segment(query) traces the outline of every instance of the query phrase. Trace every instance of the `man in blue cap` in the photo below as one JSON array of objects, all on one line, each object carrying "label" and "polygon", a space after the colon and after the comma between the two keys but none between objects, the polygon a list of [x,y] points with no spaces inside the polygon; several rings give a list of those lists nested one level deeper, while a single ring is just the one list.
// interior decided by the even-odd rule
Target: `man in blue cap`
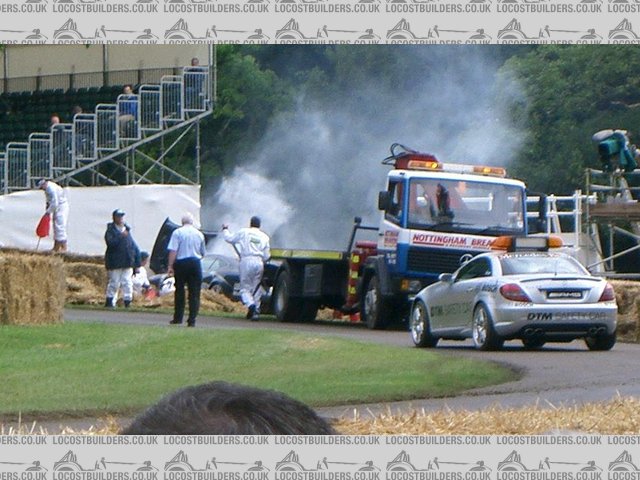
[{"label": "man in blue cap", "polygon": [[140,267],[140,251],[130,232],[132,228],[124,222],[125,212],[120,209],[116,209],[112,213],[113,222],[108,223],[105,235],[105,241],[107,246],[105,256],[105,264],[108,274],[105,306],[109,308],[116,307],[118,288],[122,288],[125,309],[129,307],[133,296],[133,285],[132,278],[134,268]]}]

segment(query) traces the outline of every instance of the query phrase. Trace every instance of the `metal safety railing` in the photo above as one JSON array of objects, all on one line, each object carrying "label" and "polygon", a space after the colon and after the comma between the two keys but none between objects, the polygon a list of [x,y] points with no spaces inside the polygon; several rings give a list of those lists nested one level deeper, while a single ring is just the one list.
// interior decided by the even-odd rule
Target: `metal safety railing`
[{"label": "metal safety railing", "polygon": [[86,114],[82,113],[74,115],[72,126],[72,158],[78,163],[95,160],[97,156],[96,135],[97,137],[96,124],[96,114]]},{"label": "metal safety railing", "polygon": [[47,133],[33,133],[29,135],[28,144],[28,156],[30,160],[30,177],[49,177],[52,175],[51,148],[52,143],[51,138],[51,134]]},{"label": "metal safety railing", "polygon": [[161,89],[161,85],[143,85],[139,90],[140,104],[141,108],[140,115],[140,126],[141,132],[153,132],[162,130],[162,112]]},{"label": "metal safety railing", "polygon": [[72,124],[59,124],[51,126],[51,137],[50,135],[51,145],[50,149],[51,155],[51,162],[52,170],[50,175],[53,176],[54,172],[61,171],[68,171],[73,169],[75,165],[73,158],[73,137]]},{"label": "metal safety railing", "polygon": [[117,104],[98,104],[95,109],[96,115],[97,136],[96,143],[98,152],[109,151],[114,151],[119,149],[119,131],[118,127],[119,123],[117,108]]},{"label": "metal safety railing", "polygon": [[209,66],[183,67],[181,75],[164,75],[159,84],[141,85],[136,94],[121,94],[111,103],[99,103],[91,113],[76,113],[71,122],[53,125],[48,132],[34,132],[29,135],[27,142],[9,142],[0,154],[0,195],[14,191],[34,188],[38,178],[68,177],[72,172],[86,169],[105,158],[110,157],[157,136],[206,112],[210,113],[212,106],[210,74]]},{"label": "metal safety railing", "polygon": [[9,142],[6,147],[7,188],[11,191],[16,190],[22,190],[31,188],[30,164],[29,151],[29,144],[24,142]]},{"label": "metal safety railing", "polygon": [[184,120],[184,84],[182,76],[174,76],[173,75],[163,77],[161,81],[162,115],[163,122],[168,123],[176,123]]},{"label": "metal safety railing", "polygon": [[[583,233],[584,225],[584,206],[589,202],[594,203],[596,199],[595,195],[584,195],[581,190],[576,190],[572,196],[559,196],[551,194],[546,197],[546,234],[561,233],[571,232],[574,236],[574,244],[578,244],[579,240],[579,235]],[[540,197],[536,196],[527,197],[527,218],[536,218],[538,215],[537,207]],[[563,224],[561,219],[570,219]]]},{"label": "metal safety railing", "polygon": [[208,67],[192,66],[190,67],[184,67],[182,76],[184,87],[184,110],[187,114],[191,113],[204,111],[207,107],[207,102],[209,98],[208,80]]},{"label": "metal safety railing", "polygon": [[5,153],[3,151],[0,155],[0,194],[4,194],[8,193],[7,184],[7,173]]},{"label": "metal safety railing", "polygon": [[140,112],[138,107],[139,101],[138,95],[124,94],[118,96],[117,101],[117,109],[119,132],[119,139],[122,141],[134,141],[140,139]]}]

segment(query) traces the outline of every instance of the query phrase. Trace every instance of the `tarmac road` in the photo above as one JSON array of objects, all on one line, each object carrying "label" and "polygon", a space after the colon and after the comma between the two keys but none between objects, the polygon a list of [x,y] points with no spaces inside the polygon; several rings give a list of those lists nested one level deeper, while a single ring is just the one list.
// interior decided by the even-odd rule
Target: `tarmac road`
[{"label": "tarmac road", "polygon": [[[537,404],[541,407],[570,406],[609,400],[619,395],[624,397],[640,396],[640,345],[619,343],[609,352],[589,352],[582,340],[566,344],[549,344],[537,351],[525,351],[519,341],[506,342],[504,350],[496,352],[479,352],[474,350],[470,340],[465,342],[442,342],[435,351],[444,355],[453,355],[498,362],[516,370],[521,374],[520,379],[504,384],[472,390],[461,396],[441,399],[418,400],[385,404],[347,406],[317,409],[322,414],[330,417],[351,416],[357,411],[361,417],[387,410],[394,412],[412,409],[438,410],[444,408],[474,410],[496,405],[504,407],[517,407]],[[330,335],[409,348],[414,348],[407,331],[371,331],[361,325],[337,324],[318,322],[307,324],[283,324],[270,319],[256,323],[236,318],[200,317],[196,328],[251,328],[282,329],[318,335]],[[168,328],[187,328],[180,326],[168,326],[168,314],[68,309],[65,313],[65,321],[105,321],[111,323],[143,325],[164,325]]]}]

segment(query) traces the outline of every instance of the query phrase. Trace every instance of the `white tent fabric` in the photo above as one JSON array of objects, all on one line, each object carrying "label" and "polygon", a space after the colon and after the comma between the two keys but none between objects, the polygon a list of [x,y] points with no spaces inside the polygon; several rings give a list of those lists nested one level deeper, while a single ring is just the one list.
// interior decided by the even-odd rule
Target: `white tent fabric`
[{"label": "white tent fabric", "polygon": [[[185,212],[192,212],[198,226],[200,221],[200,187],[187,185],[132,185],[113,187],[65,187],[70,206],[68,229],[68,250],[72,253],[92,255],[103,255],[105,250],[104,235],[107,223],[111,221],[112,211],[118,208],[126,212],[125,220],[132,228],[132,234],[141,250],[151,251],[157,234],[162,224],[167,217],[178,223]],[[45,196],[43,191],[35,189],[0,196],[0,247],[10,247],[35,250],[38,245],[38,250],[50,250],[53,245],[52,235],[41,240],[39,245],[35,229],[45,209]]]}]

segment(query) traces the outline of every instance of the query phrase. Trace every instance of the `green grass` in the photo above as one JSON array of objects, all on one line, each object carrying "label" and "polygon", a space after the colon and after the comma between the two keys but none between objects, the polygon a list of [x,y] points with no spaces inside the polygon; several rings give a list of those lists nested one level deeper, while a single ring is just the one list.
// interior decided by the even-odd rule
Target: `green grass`
[{"label": "green grass", "polygon": [[514,373],[497,365],[446,356],[420,349],[393,347],[322,336],[312,336],[265,330],[181,329],[112,325],[100,323],[71,323],[57,326],[0,326],[0,374],[2,381],[0,392],[0,414],[39,414],[43,416],[102,414],[126,414],[151,404],[164,394],[182,386],[217,380],[225,380],[279,390],[314,406],[434,397],[456,394],[466,389],[504,382],[514,378]]}]

